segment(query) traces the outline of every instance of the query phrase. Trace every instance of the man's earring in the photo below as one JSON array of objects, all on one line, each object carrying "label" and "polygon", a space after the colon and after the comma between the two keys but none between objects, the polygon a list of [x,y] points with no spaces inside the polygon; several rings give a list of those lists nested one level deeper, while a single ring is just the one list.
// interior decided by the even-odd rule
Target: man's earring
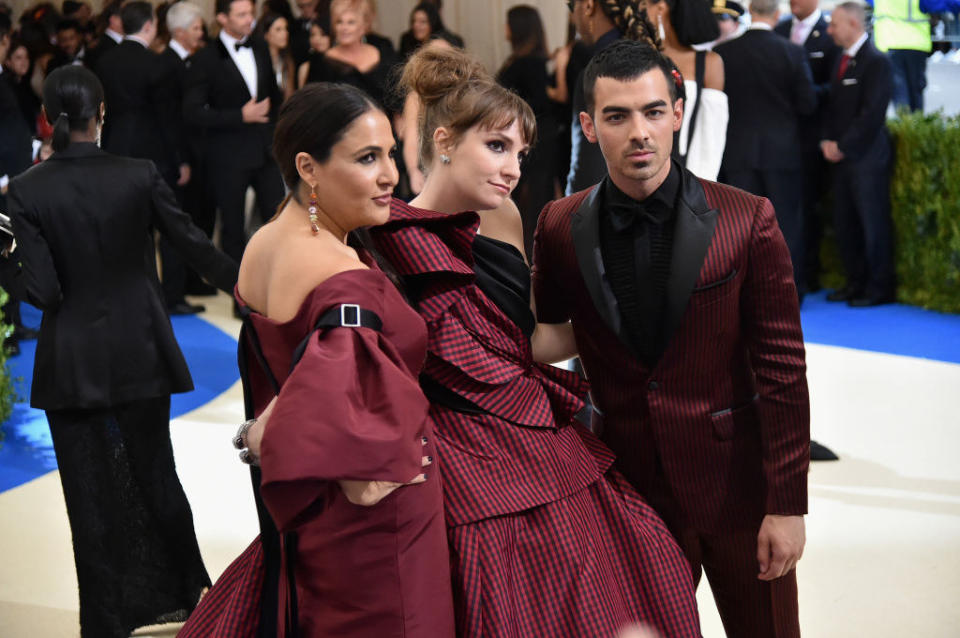
[{"label": "man's earring", "polygon": [[449,156],[445,154],[441,154],[440,157],[441,163],[446,164],[450,164],[451,160]]}]

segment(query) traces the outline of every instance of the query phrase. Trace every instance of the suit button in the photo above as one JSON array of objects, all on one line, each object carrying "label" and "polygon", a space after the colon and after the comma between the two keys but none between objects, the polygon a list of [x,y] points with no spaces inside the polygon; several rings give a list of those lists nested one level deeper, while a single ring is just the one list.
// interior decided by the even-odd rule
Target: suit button
[{"label": "suit button", "polygon": [[654,391],[658,389],[659,385],[656,381],[650,381],[648,384],[648,389],[652,391]]}]

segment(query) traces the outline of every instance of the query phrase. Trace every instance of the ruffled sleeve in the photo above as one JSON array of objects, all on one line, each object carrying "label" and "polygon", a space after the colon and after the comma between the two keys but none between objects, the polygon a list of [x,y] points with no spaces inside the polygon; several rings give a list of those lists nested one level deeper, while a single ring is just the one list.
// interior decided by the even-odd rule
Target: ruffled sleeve
[{"label": "ruffled sleeve", "polygon": [[318,332],[311,339],[302,358],[284,383],[263,437],[261,462],[263,475],[261,492],[268,509],[281,530],[294,526],[299,515],[322,499],[331,481],[346,479],[408,482],[421,472],[422,444],[428,405],[412,373],[392,344],[378,332],[365,328],[334,328]]},{"label": "ruffled sleeve", "polygon": [[[697,95],[694,99],[702,101],[697,115],[697,121],[686,162],[686,168],[702,179],[715,181],[718,176],[725,147],[727,126],[729,118],[727,94],[716,89],[704,88],[701,95]],[[687,132],[694,108],[692,103],[685,106],[684,124],[680,134],[680,151],[682,155],[686,150]],[[685,82],[689,94],[692,84],[694,95],[696,92],[696,84],[692,82]]]}]

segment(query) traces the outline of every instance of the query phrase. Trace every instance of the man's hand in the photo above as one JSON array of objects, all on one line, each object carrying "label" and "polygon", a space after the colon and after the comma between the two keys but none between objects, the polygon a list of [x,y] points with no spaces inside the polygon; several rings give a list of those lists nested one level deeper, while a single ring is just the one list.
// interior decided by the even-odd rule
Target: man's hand
[{"label": "man's hand", "polygon": [[260,102],[256,102],[252,97],[241,109],[243,122],[248,123],[265,123],[269,122],[270,99],[267,98]]},{"label": "man's hand", "polygon": [[184,163],[180,165],[179,170],[179,176],[177,182],[177,186],[184,186],[190,181],[191,177],[191,170],[189,165]]},{"label": "man's hand", "polygon": [[837,142],[832,140],[822,140],[819,145],[826,160],[835,163],[842,161],[845,156],[839,149]]},{"label": "man's hand", "polygon": [[758,535],[757,557],[759,569],[758,578],[769,582],[791,572],[802,555],[805,543],[805,525],[803,516],[793,516],[769,514],[764,517]]}]

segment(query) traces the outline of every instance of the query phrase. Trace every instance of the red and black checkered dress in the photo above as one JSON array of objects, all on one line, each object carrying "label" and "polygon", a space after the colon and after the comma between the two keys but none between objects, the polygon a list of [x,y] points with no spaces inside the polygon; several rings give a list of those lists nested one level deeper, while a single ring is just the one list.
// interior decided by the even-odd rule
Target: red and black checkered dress
[{"label": "red and black checkered dress", "polygon": [[474,213],[448,215],[417,209],[395,199],[390,222],[374,230],[376,245],[402,278],[408,296],[428,326],[428,354],[421,378],[429,392],[442,474],[459,636],[488,638],[613,637],[626,625],[639,621],[653,626],[665,637],[697,637],[700,633],[690,567],[660,518],[611,466],[614,458],[608,449],[574,419],[587,388],[575,374],[534,362],[528,337],[476,284],[472,248],[480,218]]}]

